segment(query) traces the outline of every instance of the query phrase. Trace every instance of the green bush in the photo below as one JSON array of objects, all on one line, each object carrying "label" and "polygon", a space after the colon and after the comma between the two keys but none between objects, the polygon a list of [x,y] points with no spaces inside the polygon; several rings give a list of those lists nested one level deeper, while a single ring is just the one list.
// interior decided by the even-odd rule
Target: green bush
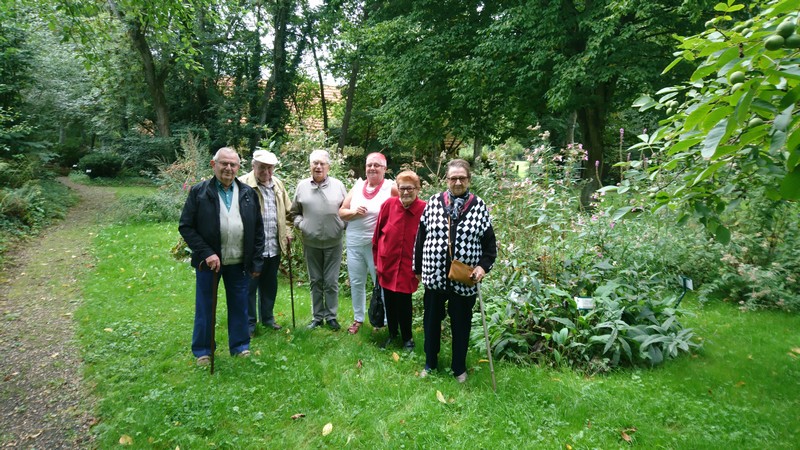
[{"label": "green bush", "polygon": [[78,169],[85,173],[91,178],[97,178],[101,177],[110,178],[115,177],[122,170],[123,160],[118,154],[102,151],[89,154],[81,158],[78,164]]},{"label": "green bush", "polygon": [[[572,367],[589,372],[605,371],[620,365],[654,365],[695,349],[694,331],[683,328],[678,320],[680,313],[674,306],[677,274],[681,273],[682,263],[693,246],[705,239],[704,234],[674,227],[675,218],[667,211],[649,212],[646,196],[639,194],[635,185],[626,196],[595,194],[590,205],[581,204],[580,193],[586,181],[581,179],[580,164],[586,154],[579,144],[556,149],[548,143],[546,132],[522,155],[530,165],[526,178],[520,178],[512,158],[518,157],[519,148],[499,146],[487,155],[485,168],[474,173],[472,190],[489,204],[499,247],[497,263],[486,283],[486,293],[491,346],[495,356],[520,362]],[[578,311],[574,296],[591,296],[596,304],[592,311]],[[485,351],[480,326],[476,326],[472,343]]]}]

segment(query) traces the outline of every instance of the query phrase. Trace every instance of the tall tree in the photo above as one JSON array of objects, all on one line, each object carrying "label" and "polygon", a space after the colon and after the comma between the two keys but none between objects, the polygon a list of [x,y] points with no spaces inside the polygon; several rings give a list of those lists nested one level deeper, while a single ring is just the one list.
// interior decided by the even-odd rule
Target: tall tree
[{"label": "tall tree", "polygon": [[[284,135],[289,113],[287,103],[297,80],[296,76],[301,64],[313,22],[304,20],[299,12],[307,10],[306,1],[290,0],[278,0],[274,3],[272,12],[273,34],[272,60],[270,77],[265,90],[259,125],[267,127],[273,133],[278,136]],[[260,136],[255,134],[251,140],[251,147]]]},{"label": "tall tree", "polygon": [[[709,13],[711,1],[703,0],[691,3],[678,0],[586,1],[568,0],[554,2],[539,0],[503,1],[504,8],[491,27],[487,29],[476,53],[483,58],[494,58],[498,64],[488,64],[486,68],[495,88],[508,94],[510,109],[520,111],[527,107],[567,115],[575,113],[584,145],[589,152],[588,167],[604,170],[605,137],[606,125],[611,112],[627,107],[630,98],[655,86],[665,86],[671,81],[660,76],[661,68],[672,58],[673,34],[681,34],[702,28],[701,15]],[[584,177],[594,177],[594,170],[584,170]]]}]

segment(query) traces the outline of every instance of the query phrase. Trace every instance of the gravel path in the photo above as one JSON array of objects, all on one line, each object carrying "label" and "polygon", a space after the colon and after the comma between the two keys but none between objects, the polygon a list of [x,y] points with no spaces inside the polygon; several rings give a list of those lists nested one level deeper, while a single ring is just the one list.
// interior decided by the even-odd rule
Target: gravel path
[{"label": "gravel path", "polygon": [[77,280],[93,267],[93,261],[87,250],[92,230],[106,219],[114,206],[115,197],[111,189],[76,184],[62,177],[61,182],[80,193],[81,201],[70,210],[65,220],[9,253],[7,266],[0,275],[0,399],[0,447],[12,448],[65,449],[93,447],[89,429],[97,421],[91,414],[93,408],[91,396],[82,379],[82,360],[76,340],[73,314],[82,300]]}]

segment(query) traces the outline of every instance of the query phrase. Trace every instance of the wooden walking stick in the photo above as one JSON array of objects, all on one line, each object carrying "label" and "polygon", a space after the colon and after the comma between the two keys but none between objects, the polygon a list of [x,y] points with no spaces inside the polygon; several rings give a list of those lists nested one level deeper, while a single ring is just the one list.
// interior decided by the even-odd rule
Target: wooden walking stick
[{"label": "wooden walking stick", "polygon": [[488,331],[485,314],[484,305],[481,292],[480,283],[476,283],[477,290],[483,327],[484,331],[486,347],[487,351],[487,355],[490,367],[491,377],[492,379],[493,391],[496,392],[496,382],[494,369],[493,364],[492,354]]},{"label": "wooden walking stick", "polygon": [[[219,272],[213,270],[212,293],[212,300],[211,323],[211,342],[210,349],[211,347],[210,362],[210,374],[213,375],[215,366],[215,352],[216,348],[215,337],[216,313],[217,307]],[[219,269],[221,270],[221,264]]]},{"label": "wooden walking stick", "polygon": [[292,243],[289,239],[288,246],[288,251],[287,258],[288,256],[288,261],[290,288],[291,307],[292,317],[292,325],[293,329],[296,327],[295,322],[295,311],[294,307],[293,286],[292,261],[291,252]]}]

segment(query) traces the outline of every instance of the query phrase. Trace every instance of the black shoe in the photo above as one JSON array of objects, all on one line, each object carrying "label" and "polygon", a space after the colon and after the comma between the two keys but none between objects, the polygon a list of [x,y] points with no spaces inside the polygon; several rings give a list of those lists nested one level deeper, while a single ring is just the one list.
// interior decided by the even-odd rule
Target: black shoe
[{"label": "black shoe", "polygon": [[385,349],[387,347],[392,344],[392,343],[396,338],[397,336],[390,335],[387,339],[380,347],[381,349]]},{"label": "black shoe", "polygon": [[403,349],[409,351],[413,351],[415,348],[415,343],[412,338],[403,344]]},{"label": "black shoe", "polygon": [[322,320],[319,320],[315,319],[311,321],[307,327],[307,329],[312,330],[319,327],[323,324]]},{"label": "black shoe", "polygon": [[338,331],[341,327],[337,320],[335,319],[329,319],[327,322],[328,326],[334,331]]}]

